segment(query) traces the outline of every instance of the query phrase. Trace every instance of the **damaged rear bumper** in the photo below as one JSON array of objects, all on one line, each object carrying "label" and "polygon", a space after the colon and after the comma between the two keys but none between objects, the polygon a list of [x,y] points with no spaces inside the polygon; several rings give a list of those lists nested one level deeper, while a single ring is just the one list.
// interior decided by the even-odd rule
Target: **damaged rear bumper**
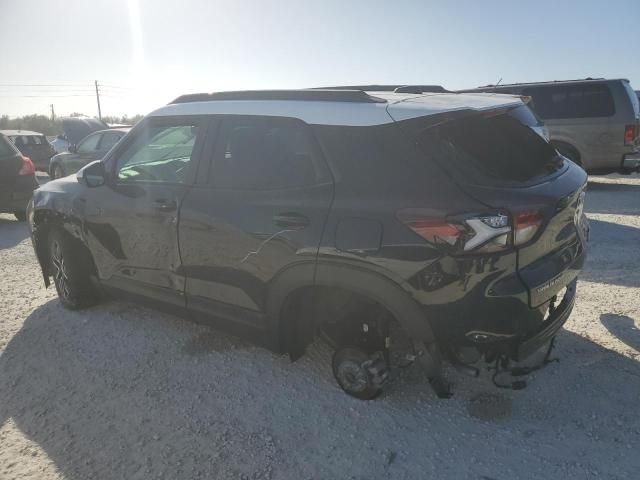
[{"label": "damaged rear bumper", "polygon": [[516,345],[514,355],[514,360],[520,361],[526,358],[535,352],[552,339],[567,321],[573,309],[575,302],[577,279],[575,279],[566,287],[566,291],[562,300],[553,310],[545,321],[538,330],[520,340]]}]

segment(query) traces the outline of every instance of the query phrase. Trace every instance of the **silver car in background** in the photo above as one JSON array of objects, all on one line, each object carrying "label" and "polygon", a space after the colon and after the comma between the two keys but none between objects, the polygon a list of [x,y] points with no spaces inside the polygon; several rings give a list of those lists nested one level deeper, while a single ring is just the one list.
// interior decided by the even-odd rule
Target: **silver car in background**
[{"label": "silver car in background", "polygon": [[580,165],[591,174],[603,174],[617,172],[627,173],[640,170],[640,107],[638,97],[626,79],[590,79],[501,85],[490,85],[473,89],[462,90],[459,92],[480,92],[505,93],[532,97],[528,105],[543,121],[548,130],[551,142],[559,152]]}]

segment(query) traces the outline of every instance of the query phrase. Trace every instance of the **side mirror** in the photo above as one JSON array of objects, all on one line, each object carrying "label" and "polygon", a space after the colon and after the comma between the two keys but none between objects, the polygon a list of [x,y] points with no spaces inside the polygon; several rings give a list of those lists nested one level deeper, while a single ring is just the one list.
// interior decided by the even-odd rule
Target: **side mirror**
[{"label": "side mirror", "polygon": [[72,144],[68,146],[68,151],[71,153],[77,153],[77,146],[74,144]]},{"label": "side mirror", "polygon": [[105,165],[101,160],[97,160],[88,164],[77,172],[76,177],[78,182],[90,188],[98,187],[104,185],[106,182],[106,170]]}]

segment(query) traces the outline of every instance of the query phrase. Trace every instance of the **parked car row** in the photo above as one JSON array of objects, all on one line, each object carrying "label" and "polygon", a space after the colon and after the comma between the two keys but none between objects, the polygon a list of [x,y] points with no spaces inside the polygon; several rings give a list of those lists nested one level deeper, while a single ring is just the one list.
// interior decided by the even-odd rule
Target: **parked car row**
[{"label": "parked car row", "polygon": [[[134,298],[157,307],[230,329],[296,360],[317,336],[325,337],[336,349],[331,365],[338,384],[349,394],[362,399],[375,398],[388,380],[393,359],[421,364],[438,396],[447,397],[451,392],[442,371],[443,358],[472,371],[482,361],[499,371],[513,372],[510,362],[524,360],[543,347],[550,353],[554,337],[570,315],[574,304],[577,277],[585,259],[589,227],[583,211],[587,174],[548,143],[521,96],[477,93],[427,93],[407,88],[397,91],[327,90],[264,91],[185,95],[147,116],[109,150],[105,157],[82,168],[77,175],[54,180],[36,190],[28,210],[30,232],[46,285],[53,281],[62,305],[73,310],[97,304],[105,292]],[[97,149],[104,137],[90,141]]]},{"label": "parked car row", "polygon": [[77,145],[72,144],[67,152],[59,153],[55,155],[50,159],[49,166],[49,173],[51,178],[56,179],[76,172],[81,168],[91,162],[103,158],[106,153],[130,130],[130,127],[101,130],[90,134],[81,140]]},{"label": "parked car row", "polygon": [[32,196],[33,189],[37,189],[38,185],[35,175],[35,167],[31,159],[25,156],[18,150],[13,142],[5,135],[0,132],[0,212],[5,213],[13,213],[19,220],[24,221],[26,217],[25,209]]},{"label": "parked car row", "polygon": [[0,130],[0,133],[9,138],[19,151],[33,161],[36,170],[47,172],[54,178],[60,175],[75,173],[80,167],[85,165],[90,161],[101,158],[123,135],[131,127],[121,126],[112,129],[105,123],[97,119],[78,117],[70,117],[61,119],[61,125],[64,133],[54,138],[50,143],[42,133],[23,130]]}]

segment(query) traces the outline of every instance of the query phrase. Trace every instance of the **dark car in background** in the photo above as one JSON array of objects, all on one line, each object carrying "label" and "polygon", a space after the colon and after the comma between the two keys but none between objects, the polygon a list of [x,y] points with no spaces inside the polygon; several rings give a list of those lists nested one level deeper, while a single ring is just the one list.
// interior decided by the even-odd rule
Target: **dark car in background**
[{"label": "dark car in background", "polygon": [[20,220],[26,220],[26,208],[29,201],[31,199],[33,190],[38,187],[38,183],[35,177],[35,168],[32,162],[28,157],[24,156],[6,136],[0,133],[0,212],[5,213],[12,213]]},{"label": "dark car in background", "polygon": [[49,168],[49,173],[52,179],[60,178],[74,173],[87,164],[96,160],[102,159],[106,153],[124,137],[131,127],[121,127],[103,130],[92,133],[83,139],[76,145],[71,145],[68,152],[57,154],[51,158]]},{"label": "dark car in background", "polygon": [[587,174],[509,112],[522,106],[521,98],[503,95],[417,94],[330,90],[294,90],[185,95],[147,116],[100,161],[93,162],[74,175],[49,182],[35,191],[29,214],[32,240],[47,286],[52,278],[63,306],[73,310],[98,303],[103,289],[243,334],[296,360],[316,337],[328,338],[335,350],[331,367],[340,386],[349,394],[364,399],[377,396],[388,376],[391,359],[420,363],[439,397],[450,393],[442,371],[442,357],[470,369],[490,363],[500,372],[544,347],[550,352],[552,341],[573,310],[578,275],[586,257],[587,223],[583,211]]},{"label": "dark car in background", "polygon": [[55,138],[51,143],[57,153],[63,153],[68,151],[72,146],[76,145],[84,138],[93,132],[109,128],[109,125],[99,119],[87,117],[63,117],[61,120],[62,133]]},{"label": "dark car in background", "polygon": [[48,171],[49,163],[50,158],[55,154],[55,151],[48,141],[45,135],[37,132],[22,130],[0,130],[0,133],[9,138],[23,155],[30,158],[37,170]]}]

